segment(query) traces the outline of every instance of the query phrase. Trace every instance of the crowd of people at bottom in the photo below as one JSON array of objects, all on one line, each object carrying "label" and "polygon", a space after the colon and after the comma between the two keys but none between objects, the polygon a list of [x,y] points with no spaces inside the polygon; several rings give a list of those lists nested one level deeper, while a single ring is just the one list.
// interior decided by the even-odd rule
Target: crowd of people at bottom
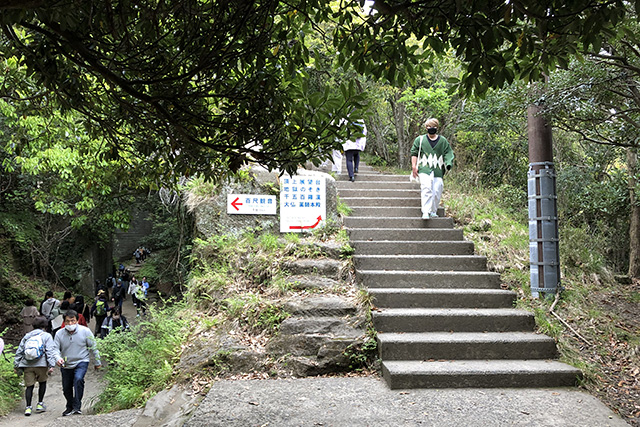
[{"label": "crowd of people at bottom", "polygon": [[[140,282],[124,268],[117,280],[111,274],[103,286],[99,280],[96,281],[96,296],[93,305],[86,304],[83,295],[73,296],[71,292],[65,292],[62,300],[55,299],[53,291],[47,291],[38,311],[34,299],[28,299],[21,312],[24,335],[16,351],[14,362],[15,372],[24,377],[26,407],[24,414],[29,417],[34,411],[32,404],[35,386],[38,382],[38,395],[35,413],[45,412],[44,396],[46,392],[48,375],[52,373],[55,366],[59,366],[61,370],[63,394],[66,400],[66,408],[62,414],[64,416],[82,414],[82,400],[84,392],[85,377],[90,361],[90,354],[94,357],[95,368],[99,370],[102,366],[96,344],[96,337],[104,338],[113,332],[120,332],[129,330],[129,322],[122,312],[122,305],[128,293],[131,297],[138,316],[146,313],[149,284],[145,277]],[[93,333],[88,325],[92,318],[96,321]]]}]

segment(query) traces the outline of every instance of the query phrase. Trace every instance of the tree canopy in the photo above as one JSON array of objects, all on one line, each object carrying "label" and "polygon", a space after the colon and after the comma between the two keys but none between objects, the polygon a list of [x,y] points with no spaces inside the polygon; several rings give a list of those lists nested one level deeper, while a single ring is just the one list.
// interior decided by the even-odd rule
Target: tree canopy
[{"label": "tree canopy", "polygon": [[[215,178],[250,161],[291,171],[302,161],[321,157],[352,129],[339,129],[339,117],[360,118],[364,101],[351,81],[340,81],[336,86],[310,87],[308,69],[313,66],[312,55],[304,41],[308,33],[317,30],[335,46],[342,66],[399,83],[420,74],[436,54],[452,49],[465,65],[460,80],[462,90],[481,92],[519,78],[535,79],[555,65],[564,65],[585,46],[597,46],[626,12],[622,1],[583,0],[533,2],[492,0],[483,2],[439,1],[375,1],[369,15],[363,12],[364,1],[277,1],[185,0],[166,2],[153,0],[89,1],[72,0],[19,2],[0,0],[3,42],[0,48],[5,60],[14,57],[36,81],[34,90],[17,92],[19,86],[6,77],[0,96],[17,102],[39,94],[55,101],[64,110],[78,110],[85,118],[86,133],[104,138],[109,146],[99,154],[109,161],[135,155],[147,164],[147,173],[167,178],[198,173]],[[321,23],[332,23],[330,32],[320,29]]]}]

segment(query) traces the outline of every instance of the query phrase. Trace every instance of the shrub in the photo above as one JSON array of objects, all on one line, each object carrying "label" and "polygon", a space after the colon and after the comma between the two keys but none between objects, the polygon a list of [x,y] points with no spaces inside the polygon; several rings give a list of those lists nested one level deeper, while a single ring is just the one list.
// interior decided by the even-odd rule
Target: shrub
[{"label": "shrub", "polygon": [[146,318],[136,325],[132,326],[130,331],[118,333],[112,332],[104,339],[98,340],[98,346],[103,362],[107,366],[105,376],[107,383],[105,390],[100,394],[94,407],[98,412],[108,412],[142,405],[157,392],[166,386],[173,373],[173,366],[178,359],[181,352],[181,347],[193,325],[194,319],[183,303],[174,303],[160,310],[150,306]]},{"label": "shrub", "polygon": [[14,371],[13,364],[13,360],[15,353],[15,348],[10,345],[6,345],[3,357],[0,357],[0,416],[3,416],[12,410],[20,399],[22,394],[21,379]]}]

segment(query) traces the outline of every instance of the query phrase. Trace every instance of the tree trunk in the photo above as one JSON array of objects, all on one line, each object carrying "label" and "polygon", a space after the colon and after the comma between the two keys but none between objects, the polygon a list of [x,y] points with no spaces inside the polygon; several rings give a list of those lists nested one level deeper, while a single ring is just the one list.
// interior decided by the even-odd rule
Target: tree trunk
[{"label": "tree trunk", "polygon": [[367,151],[383,159],[388,163],[392,161],[391,160],[385,141],[385,129],[375,120],[371,120],[366,123],[368,132],[367,139]]},{"label": "tree trunk", "polygon": [[405,125],[404,121],[405,113],[405,104],[398,101],[402,96],[401,90],[397,90],[394,95],[394,98],[391,103],[396,131],[398,149],[397,158],[398,167],[406,167],[409,163],[409,154],[406,141],[405,132]]},{"label": "tree trunk", "polygon": [[627,164],[629,176],[628,180],[631,205],[629,237],[629,267],[628,274],[630,278],[640,278],[640,208],[635,190],[638,183],[636,178],[638,158],[637,151],[632,148],[627,148],[626,152],[627,156]]}]

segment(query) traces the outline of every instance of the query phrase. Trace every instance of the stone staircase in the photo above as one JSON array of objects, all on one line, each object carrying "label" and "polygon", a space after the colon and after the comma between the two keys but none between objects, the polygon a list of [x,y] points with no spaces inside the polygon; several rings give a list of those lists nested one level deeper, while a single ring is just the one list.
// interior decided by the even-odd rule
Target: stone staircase
[{"label": "stone staircase", "polygon": [[487,271],[486,258],[474,254],[473,243],[464,240],[462,230],[455,229],[452,218],[445,217],[443,208],[438,209],[439,218],[421,219],[419,185],[409,182],[407,175],[384,175],[361,163],[355,182],[350,182],[343,174],[337,182],[340,198],[352,208],[352,214],[344,220],[355,251],[354,260],[358,278],[374,298],[373,322],[378,334],[378,344],[384,377],[390,388],[517,387],[554,387],[575,385],[580,373],[577,369],[554,360],[558,355],[554,339],[534,332],[534,314],[513,308],[516,296],[514,292],[501,289],[499,274]]}]

